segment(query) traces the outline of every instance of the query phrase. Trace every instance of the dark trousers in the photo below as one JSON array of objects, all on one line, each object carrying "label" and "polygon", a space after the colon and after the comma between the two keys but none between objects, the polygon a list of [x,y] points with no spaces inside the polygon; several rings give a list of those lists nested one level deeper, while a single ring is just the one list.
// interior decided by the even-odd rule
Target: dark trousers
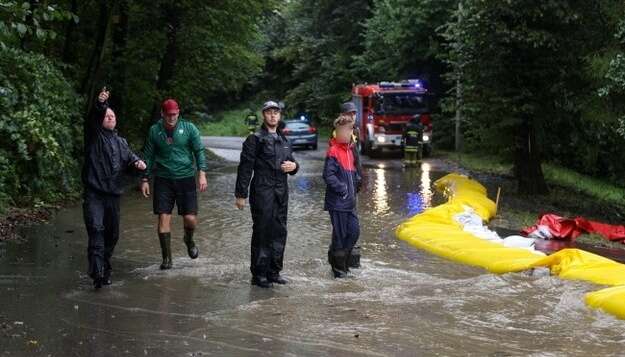
[{"label": "dark trousers", "polygon": [[93,278],[110,276],[112,268],[110,260],[119,237],[120,207],[120,197],[115,195],[109,195],[86,189],[84,193],[83,210],[84,220],[89,239],[88,246],[88,270],[89,276]]},{"label": "dark trousers", "polygon": [[419,146],[412,146],[406,145],[404,149],[404,159],[407,164],[415,164],[422,159],[422,148]]},{"label": "dark trousers", "polygon": [[332,241],[329,249],[331,253],[339,251],[343,251],[349,255],[359,238],[360,230],[358,217],[354,211],[347,212],[330,210],[329,212],[332,225]]},{"label": "dark trousers", "polygon": [[283,267],[283,260],[287,236],[287,218],[288,204],[285,202],[281,203],[275,198],[272,203],[264,201],[262,208],[255,205],[252,208],[253,230],[251,246],[251,260],[250,269],[253,276],[274,276],[279,274]]}]

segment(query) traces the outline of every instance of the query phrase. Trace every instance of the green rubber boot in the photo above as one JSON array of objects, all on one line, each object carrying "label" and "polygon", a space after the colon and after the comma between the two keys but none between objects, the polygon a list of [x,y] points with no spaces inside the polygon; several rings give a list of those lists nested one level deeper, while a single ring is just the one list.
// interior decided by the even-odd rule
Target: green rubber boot
[{"label": "green rubber boot", "polygon": [[159,268],[162,270],[172,269],[171,242],[171,233],[159,233],[159,240],[161,248],[162,256],[162,263]]}]

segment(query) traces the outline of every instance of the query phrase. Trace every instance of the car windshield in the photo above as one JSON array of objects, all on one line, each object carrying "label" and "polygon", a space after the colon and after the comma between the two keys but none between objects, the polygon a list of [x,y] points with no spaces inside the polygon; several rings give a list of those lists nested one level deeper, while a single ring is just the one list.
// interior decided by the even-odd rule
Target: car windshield
[{"label": "car windshield", "polygon": [[287,128],[294,131],[306,130],[310,127],[307,123],[288,121],[289,122],[285,122]]},{"label": "car windshield", "polygon": [[428,111],[428,105],[426,96],[424,94],[409,92],[404,93],[384,93],[377,96],[375,109],[377,114],[420,114]]}]

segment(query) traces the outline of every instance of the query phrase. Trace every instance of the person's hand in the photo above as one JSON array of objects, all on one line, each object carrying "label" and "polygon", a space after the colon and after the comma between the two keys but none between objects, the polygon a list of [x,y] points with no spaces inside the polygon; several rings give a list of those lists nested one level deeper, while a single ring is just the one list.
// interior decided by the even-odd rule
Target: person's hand
[{"label": "person's hand", "polygon": [[206,191],[207,187],[207,182],[206,175],[204,171],[200,171],[199,174],[198,181],[200,193]]},{"label": "person's hand", "polygon": [[102,103],[103,103],[109,99],[110,93],[105,86],[104,86],[98,96],[98,101]]},{"label": "person's hand", "polygon": [[143,160],[139,160],[134,163],[135,168],[141,171],[145,170],[147,167],[144,161]]},{"label": "person's hand", "polygon": [[281,164],[281,168],[284,173],[288,173],[294,171],[297,167],[296,163],[295,163],[291,161],[285,161]]},{"label": "person's hand", "polygon": [[246,199],[244,198],[236,198],[236,200],[235,204],[238,209],[241,210],[245,207],[246,203]]},{"label": "person's hand", "polygon": [[142,181],[140,188],[142,193],[145,198],[149,198],[150,194],[150,186],[148,181]]}]

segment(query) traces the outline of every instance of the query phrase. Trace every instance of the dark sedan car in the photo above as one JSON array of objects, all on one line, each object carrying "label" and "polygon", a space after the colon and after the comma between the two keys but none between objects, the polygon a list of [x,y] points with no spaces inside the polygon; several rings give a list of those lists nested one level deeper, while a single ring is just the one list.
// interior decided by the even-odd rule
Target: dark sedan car
[{"label": "dark sedan car", "polygon": [[318,144],[318,134],[316,128],[306,121],[302,120],[285,120],[285,128],[283,129],[283,133],[290,141],[293,147],[297,147],[312,148],[313,150],[317,150]]}]

